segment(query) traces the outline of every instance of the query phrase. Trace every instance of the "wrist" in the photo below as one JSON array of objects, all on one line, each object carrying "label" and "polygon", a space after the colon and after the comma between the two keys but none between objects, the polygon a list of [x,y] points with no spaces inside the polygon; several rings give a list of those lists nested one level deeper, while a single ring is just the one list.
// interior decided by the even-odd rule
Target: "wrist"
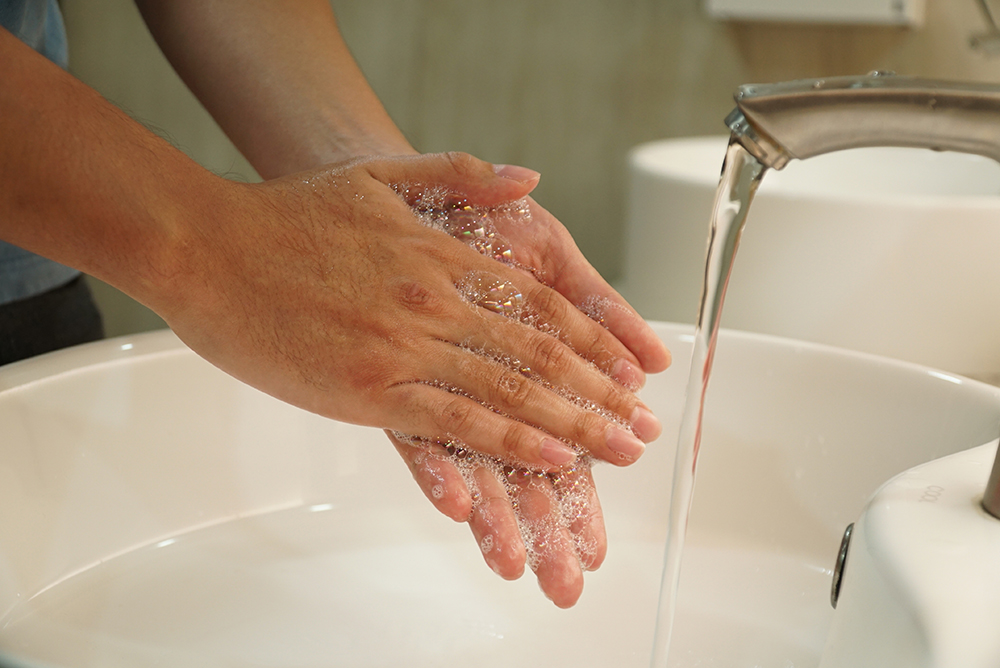
[{"label": "wrist", "polygon": [[336,119],[331,119],[325,128],[314,133],[307,139],[291,137],[281,143],[280,148],[251,150],[251,163],[264,179],[272,179],[303,171],[310,171],[329,165],[366,157],[389,157],[419,154],[395,127],[371,129],[354,127],[346,128],[340,126]]},{"label": "wrist", "polygon": [[172,326],[183,320],[208,317],[217,310],[211,287],[213,266],[217,271],[219,260],[229,252],[225,244],[226,228],[230,220],[250,224],[241,212],[244,206],[237,192],[251,188],[246,184],[233,182],[215,175],[194,165],[196,169],[187,174],[175,174],[166,192],[162,193],[162,203],[154,204],[155,214],[140,242],[141,249],[137,256],[143,258],[141,265],[128,270],[116,286],[153,310]]}]

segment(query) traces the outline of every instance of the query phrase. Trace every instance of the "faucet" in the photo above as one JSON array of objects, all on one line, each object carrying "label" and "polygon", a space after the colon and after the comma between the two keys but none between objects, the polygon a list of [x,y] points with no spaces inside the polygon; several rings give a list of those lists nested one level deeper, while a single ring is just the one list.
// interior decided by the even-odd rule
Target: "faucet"
[{"label": "faucet", "polygon": [[873,146],[897,146],[926,148],[978,154],[1000,161],[1000,88],[994,85],[959,83],[912,78],[881,72],[859,77],[840,77],[758,85],[742,85],[735,94],[737,108],[725,119],[738,141],[765,166],[780,169],[792,158],[803,159],[839,150]]},{"label": "faucet", "polygon": [[[764,166],[781,170],[791,159],[803,159],[845,149],[880,146],[914,147],[978,154],[1000,162],[1000,87],[981,84],[958,83],[905,77],[883,72],[873,72],[866,76],[805,80],[771,84],[740,86],[735,95],[736,107],[726,119],[734,141],[739,143]],[[981,504],[989,514],[1000,519],[1000,454],[999,450]]]},{"label": "faucet", "polygon": [[989,0],[978,0],[979,7],[989,27],[988,32],[973,35],[969,41],[970,46],[974,49],[982,51],[989,55],[995,55],[1000,52],[1000,25],[998,25],[997,18]]}]

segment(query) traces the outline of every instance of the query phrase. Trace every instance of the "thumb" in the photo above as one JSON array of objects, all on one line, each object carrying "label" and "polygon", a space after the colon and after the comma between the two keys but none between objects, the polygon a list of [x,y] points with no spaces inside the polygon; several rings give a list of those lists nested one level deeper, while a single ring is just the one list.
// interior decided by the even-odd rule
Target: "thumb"
[{"label": "thumb", "polygon": [[390,160],[380,160],[369,162],[366,167],[372,177],[388,185],[439,186],[467,199],[473,203],[486,206],[496,205],[525,197],[536,187],[540,177],[539,173],[524,167],[509,165],[494,165],[462,152],[443,153],[412,156],[404,156]]}]

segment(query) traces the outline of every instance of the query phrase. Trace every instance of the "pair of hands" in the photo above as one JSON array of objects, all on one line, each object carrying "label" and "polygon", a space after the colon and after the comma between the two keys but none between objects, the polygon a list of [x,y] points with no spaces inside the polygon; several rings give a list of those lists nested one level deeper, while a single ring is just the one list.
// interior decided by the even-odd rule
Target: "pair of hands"
[{"label": "pair of hands", "polygon": [[[392,186],[431,184],[455,193],[476,206],[489,207],[527,197],[538,176],[517,168],[498,169],[462,154],[363,159],[255,184],[237,184],[211,175],[5,31],[0,29],[0,57],[6,68],[0,99],[0,154],[5,186],[0,192],[0,238],[102,278],[158,312],[191,348],[230,374],[278,398],[330,418],[383,428],[427,441],[456,441],[480,454],[462,463],[397,439],[397,444],[431,501],[448,517],[469,521],[489,563],[504,577],[518,576],[526,557],[517,522],[533,524],[531,552],[542,589],[560,606],[572,605],[580,594],[583,568],[599,566],[607,545],[589,471],[590,458],[626,465],[658,434],[659,425],[631,392],[649,372],[665,369],[670,357],[658,338],[588,265],[558,221],[532,202],[530,220],[499,222],[517,266],[484,256],[452,236],[420,224],[409,205]],[[357,153],[410,153],[349,58],[326,1],[296,3],[296,12],[276,3],[147,2],[143,4],[154,29],[180,64],[197,51],[188,38],[209,51],[188,72],[218,118],[264,174],[280,174]],[[516,286],[539,329],[464,300],[458,286],[482,274]],[[209,25],[224,29],[234,19],[262,40],[214,41]],[[601,326],[574,306],[593,300],[608,300]],[[511,477],[495,468],[498,461],[552,475]],[[270,76],[242,65],[233,71],[235,43]],[[218,86],[235,72],[254,77],[246,88]],[[558,521],[567,504],[581,507],[575,522]],[[245,92],[254,104],[236,104]],[[335,146],[322,151],[324,136]]]},{"label": "pair of hands", "polygon": [[[160,312],[181,338],[198,353],[232,375],[287,402],[336,420],[384,428],[431,502],[446,516],[469,523],[489,565],[504,578],[520,577],[528,555],[544,592],[560,607],[574,604],[582,591],[582,570],[599,566],[607,549],[603,521],[590,473],[591,457],[623,466],[640,457],[646,443],[659,436],[659,424],[632,391],[642,385],[646,372],[665,369],[670,357],[661,342],[585,261],[560,223],[532,201],[528,218],[496,220],[497,231],[510,243],[516,264],[501,263],[455,238],[420,223],[400,186],[434,184],[478,207],[493,207],[526,197],[537,182],[537,174],[520,168],[497,168],[463,154],[363,159],[257,184],[226,184],[221,195],[224,214],[208,225],[190,226],[173,281],[179,292]],[[544,326],[538,329],[462,299],[458,286],[474,275],[492,275],[519,288],[525,309]],[[476,452],[463,471],[438,443],[449,440]],[[607,300],[602,325],[573,306],[589,299]],[[517,523],[535,526],[527,552]],[[566,502],[581,510],[568,522],[543,520],[565,516]],[[492,462],[507,462],[509,476]]]},{"label": "pair of hands", "polygon": [[[670,357],[658,338],[585,261],[562,224],[531,202],[531,221],[506,221],[498,232],[509,242],[519,269],[480,255],[457,239],[418,224],[410,208],[389,185],[438,185],[484,207],[526,197],[538,175],[513,168],[494,173],[489,165],[460,154],[338,162],[349,157],[414,153],[354,64],[327,0],[281,3],[234,0],[142,0],[138,4],[153,35],[176,70],[262,176],[275,177],[334,163],[335,167],[249,186],[228,185],[219,223],[201,229],[185,247],[192,250],[176,273],[186,298],[157,309],[190,346],[235,375],[287,401],[329,417],[379,427],[412,437],[396,443],[428,498],[449,517],[469,522],[488,562],[504,577],[517,577],[524,569],[525,553],[517,523],[536,525],[532,540],[549,547],[528,546],[543,590],[560,606],[572,605],[583,587],[578,547],[587,546],[583,567],[599,566],[607,543],[589,471],[591,457],[626,465],[659,433],[659,424],[628,389],[641,386],[645,373],[666,369]],[[484,275],[519,289],[525,307],[548,334],[464,300],[459,291],[470,278]],[[562,471],[558,478],[513,479],[495,470],[497,459],[542,472]],[[461,462],[435,453],[435,440],[458,442],[481,454]],[[595,300],[605,306],[602,327],[575,307]],[[583,506],[576,522],[544,522],[573,505]],[[556,389],[569,388],[581,401],[567,401]],[[588,400],[611,420],[582,405]]]}]

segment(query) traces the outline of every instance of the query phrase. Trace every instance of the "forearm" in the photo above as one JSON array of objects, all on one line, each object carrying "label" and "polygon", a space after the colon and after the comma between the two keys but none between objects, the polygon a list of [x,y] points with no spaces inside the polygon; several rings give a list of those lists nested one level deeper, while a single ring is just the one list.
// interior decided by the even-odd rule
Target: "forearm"
[{"label": "forearm", "polygon": [[361,73],[341,37],[328,0],[296,0],[288,3],[269,0],[136,0],[151,31],[177,72],[261,175],[270,178],[361,155],[393,155],[413,153]]},{"label": "forearm", "polygon": [[5,30],[0,29],[0,61],[5,65],[0,88],[0,238],[103,279],[156,309],[162,297],[163,274],[170,274],[183,223],[194,217],[193,207],[203,206],[220,181],[122,113],[98,94],[31,50]]}]

